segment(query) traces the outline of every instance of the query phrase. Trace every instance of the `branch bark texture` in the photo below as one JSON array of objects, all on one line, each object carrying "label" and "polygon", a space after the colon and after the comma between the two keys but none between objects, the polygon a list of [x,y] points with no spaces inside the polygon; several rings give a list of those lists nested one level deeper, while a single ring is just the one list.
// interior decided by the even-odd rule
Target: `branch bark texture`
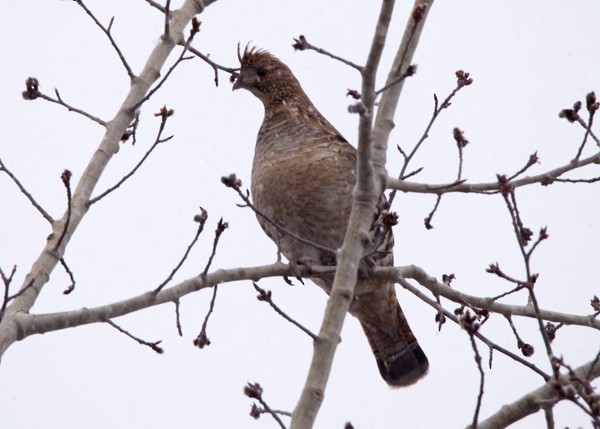
[{"label": "branch bark texture", "polygon": [[[0,355],[11,344],[22,337],[19,326],[15,318],[19,313],[28,313],[34,305],[43,287],[48,281],[52,272],[64,254],[69,241],[88,210],[88,201],[105,168],[118,150],[121,139],[135,115],[134,106],[141,100],[160,75],[160,71],[173,49],[183,37],[183,30],[193,17],[204,10],[205,6],[212,4],[217,0],[186,0],[180,9],[173,11],[169,35],[163,35],[149,57],[140,75],[133,79],[128,93],[115,117],[106,124],[106,131],[100,144],[83,173],[73,195],[70,213],[66,212],[61,219],[53,222],[52,231],[38,258],[33,264],[21,288],[22,292],[7,308],[0,326]],[[69,213],[68,231],[64,231]]]}]

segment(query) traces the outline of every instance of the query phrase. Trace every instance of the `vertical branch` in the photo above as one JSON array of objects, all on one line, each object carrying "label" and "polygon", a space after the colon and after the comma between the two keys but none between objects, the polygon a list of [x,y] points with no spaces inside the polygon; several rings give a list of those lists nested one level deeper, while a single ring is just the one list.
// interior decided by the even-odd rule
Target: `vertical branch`
[{"label": "vertical branch", "polygon": [[340,339],[340,334],[346,314],[352,301],[359,263],[369,239],[368,230],[374,208],[379,198],[380,192],[375,183],[371,153],[373,110],[375,95],[375,83],[376,73],[384,46],[394,6],[394,0],[384,0],[381,9],[366,66],[363,72],[362,99],[364,105],[360,112],[357,175],[357,183],[354,190],[353,204],[347,231],[338,259],[335,277],[318,338],[314,343],[313,357],[304,388],[292,416],[291,429],[307,429],[313,426],[316,416],[324,397],[324,392],[331,369],[333,358]]},{"label": "vertical branch", "polygon": [[378,174],[384,181],[387,147],[390,134],[395,125],[393,120],[404,82],[402,78],[413,59],[427,15],[433,4],[434,0],[416,0],[414,5],[413,12],[409,18],[404,35],[396,54],[394,61],[387,78],[385,86],[387,88],[382,94],[375,121],[373,136],[373,162]]},{"label": "vertical branch", "polygon": [[[375,78],[385,43],[394,5],[394,0],[383,0],[368,59],[362,74],[362,106],[360,110],[357,171],[357,182],[353,195],[353,204],[346,236],[338,257],[336,273],[318,339],[314,343],[313,358],[304,388],[293,414],[290,429],[307,429],[312,427],[324,396],[324,392],[345,317],[351,303],[356,282],[358,265],[369,239],[368,230],[374,208],[378,201],[387,176],[385,169],[387,142],[393,123],[392,119],[399,96],[400,83],[391,86],[381,100],[386,100],[386,113],[383,117],[389,125],[388,129],[382,129],[381,106],[378,115],[375,130],[373,130],[373,113],[375,98]],[[434,0],[427,0],[425,6],[418,3],[406,29],[401,48],[401,59],[395,61],[391,75],[391,83],[397,79],[414,53],[428,5],[432,4]],[[375,179],[375,173],[380,179],[378,184]],[[395,98],[388,95],[394,94]]]}]

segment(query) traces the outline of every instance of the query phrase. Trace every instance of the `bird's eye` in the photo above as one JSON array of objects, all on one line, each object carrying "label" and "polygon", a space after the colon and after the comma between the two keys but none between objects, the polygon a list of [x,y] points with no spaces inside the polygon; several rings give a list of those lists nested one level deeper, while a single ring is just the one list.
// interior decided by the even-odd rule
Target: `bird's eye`
[{"label": "bird's eye", "polygon": [[263,77],[266,76],[267,72],[268,71],[264,68],[260,68],[258,69],[257,70],[257,74],[259,77]]}]

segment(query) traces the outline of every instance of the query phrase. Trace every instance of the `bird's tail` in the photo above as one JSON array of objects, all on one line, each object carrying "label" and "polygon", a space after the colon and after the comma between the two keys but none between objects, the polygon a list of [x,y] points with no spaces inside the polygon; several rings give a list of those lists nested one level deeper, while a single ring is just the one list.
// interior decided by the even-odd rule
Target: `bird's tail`
[{"label": "bird's tail", "polygon": [[361,320],[361,324],[375,356],[381,376],[390,386],[395,387],[407,386],[415,383],[427,373],[429,366],[428,359],[414,336],[399,304],[397,302],[395,310],[397,314],[392,318],[395,326],[385,326],[389,329],[383,329],[381,325]]}]

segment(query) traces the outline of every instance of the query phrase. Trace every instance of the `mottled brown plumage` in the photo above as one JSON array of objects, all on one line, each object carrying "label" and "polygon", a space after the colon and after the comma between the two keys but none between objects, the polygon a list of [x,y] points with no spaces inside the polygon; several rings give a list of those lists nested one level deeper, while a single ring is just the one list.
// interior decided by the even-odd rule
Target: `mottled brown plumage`
[{"label": "mottled brown plumage", "polygon": [[[288,67],[268,52],[247,48],[240,59],[241,65],[240,75],[233,87],[247,89],[262,101],[265,109],[264,119],[258,134],[253,164],[251,189],[253,201],[257,209],[278,225],[308,241],[300,241],[278,230],[262,217],[257,216],[261,226],[268,236],[278,244],[292,267],[303,265],[335,265],[335,252],[342,244],[347,226],[352,203],[352,192],[356,179],[356,151],[315,108]],[[370,280],[360,276],[349,312],[359,319],[373,351],[381,374],[385,381],[392,386],[405,386],[413,383],[426,374],[428,367],[427,358],[419,346],[398,303],[393,283]],[[372,243],[365,259],[368,265],[393,266],[391,227],[387,226],[380,207],[374,208],[374,220],[372,230]],[[329,294],[332,284],[330,280],[314,279],[316,283]],[[326,250],[310,244],[315,242]]]}]

